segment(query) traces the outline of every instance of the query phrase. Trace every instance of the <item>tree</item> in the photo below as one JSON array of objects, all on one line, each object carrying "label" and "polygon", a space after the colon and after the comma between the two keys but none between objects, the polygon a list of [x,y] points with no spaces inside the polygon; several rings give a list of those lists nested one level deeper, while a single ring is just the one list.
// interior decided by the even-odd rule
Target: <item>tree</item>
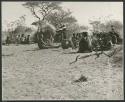
[{"label": "tree", "polygon": [[116,32],[121,36],[119,37],[123,38],[123,25],[120,21],[112,20],[110,21],[109,21],[105,23],[105,27],[107,31],[111,31],[111,27],[113,24],[115,31]]},{"label": "tree", "polygon": [[58,29],[58,28],[64,24],[66,25],[67,24],[71,24],[77,22],[77,21],[71,14],[73,13],[69,10],[65,11],[62,9],[58,10],[57,12],[51,13],[45,18]]},{"label": "tree", "polygon": [[[19,18],[16,18],[18,19],[7,24],[8,29],[7,33],[8,31],[10,39],[14,44],[15,42],[16,36],[20,34],[20,33],[24,31],[25,22],[26,18],[25,20],[25,15],[20,16]],[[24,28],[21,28],[22,27]]]},{"label": "tree", "polygon": [[[44,23],[46,23],[46,19],[47,15],[48,15],[53,12],[57,11],[62,8],[59,6],[61,3],[62,2],[58,2],[54,1],[56,2],[44,1],[28,1],[26,2],[22,5],[29,9],[34,17],[38,19],[38,21],[33,23],[33,25],[37,25],[38,29],[38,31],[37,29],[38,34],[35,34],[39,36],[37,40],[40,41],[40,38],[42,42],[43,40],[44,42],[42,43],[44,43],[46,42],[42,39],[44,38],[48,38],[46,36],[49,34],[51,38],[52,39],[53,35],[50,33],[55,31],[53,30],[55,29],[50,29],[53,27],[49,25],[49,27],[47,24],[45,28]],[[43,38],[41,38],[40,37],[41,34],[43,34]],[[44,40],[48,40],[50,41],[50,39],[46,39]],[[38,42],[38,46],[39,44],[41,42]],[[44,31],[42,30],[47,29]],[[45,33],[48,32],[47,34]],[[52,41],[51,39],[51,43]]]},{"label": "tree", "polygon": [[98,21],[94,21],[90,20],[90,26],[91,24],[93,28],[93,32],[98,32],[99,30],[99,26],[101,22],[97,20]]},{"label": "tree", "polygon": [[88,27],[84,25],[80,26],[76,21],[75,23],[71,23],[70,25],[70,22],[67,26],[68,32],[67,30],[68,36],[66,36],[70,39],[72,36],[74,32],[75,34],[78,33],[83,32],[88,30]]},{"label": "tree", "polygon": [[46,16],[52,12],[53,12],[61,8],[59,5],[61,4],[61,2],[57,2],[43,1],[28,1],[26,2],[22,5],[29,9],[34,17],[38,19],[39,24],[38,28],[40,28],[42,26],[41,22],[45,20]]},{"label": "tree", "polygon": [[121,36],[119,37],[123,37],[123,24],[119,21],[113,20],[107,21],[103,23],[102,22],[98,20],[99,21],[90,21],[90,25],[91,24],[93,28],[93,32],[99,31],[100,32],[110,32],[111,30],[111,26],[113,25],[115,29],[115,31]]}]

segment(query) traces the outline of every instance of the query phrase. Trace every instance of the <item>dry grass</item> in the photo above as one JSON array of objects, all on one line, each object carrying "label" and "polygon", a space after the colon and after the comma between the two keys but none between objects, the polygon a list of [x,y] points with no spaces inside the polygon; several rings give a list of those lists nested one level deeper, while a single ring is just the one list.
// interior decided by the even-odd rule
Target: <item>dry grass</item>
[{"label": "dry grass", "polygon": [[[84,59],[82,59],[75,63],[71,65],[69,63],[75,60],[76,56],[80,55],[76,53],[70,53],[65,54],[65,52],[70,52],[69,50],[65,50],[65,51],[60,48],[56,49],[45,49],[41,50],[37,49],[37,45],[33,44],[29,45],[21,45],[17,46],[13,45],[7,46],[2,46],[2,55],[9,55],[14,54],[11,56],[2,56],[2,96],[3,100],[44,100],[49,99],[53,100],[55,99],[62,100],[66,100],[70,99],[75,100],[111,100],[119,100],[123,99],[123,78],[122,55],[122,51],[112,58],[108,60],[108,59],[109,58],[104,55],[100,56],[99,58],[95,59],[96,56],[92,56]],[[73,81],[79,79],[82,74],[84,76],[88,79],[85,81],[80,81],[77,83],[73,83]],[[87,55],[85,52],[84,54],[80,54],[81,56],[86,55]],[[120,60],[118,61],[114,62],[116,61],[114,60]]]}]

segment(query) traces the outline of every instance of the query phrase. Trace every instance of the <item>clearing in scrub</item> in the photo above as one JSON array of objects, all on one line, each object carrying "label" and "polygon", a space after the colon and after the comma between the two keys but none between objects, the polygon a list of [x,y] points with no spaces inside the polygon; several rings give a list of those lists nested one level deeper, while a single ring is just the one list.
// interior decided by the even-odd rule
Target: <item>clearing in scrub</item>
[{"label": "clearing in scrub", "polygon": [[25,1],[11,2],[5,1],[7,2],[2,2],[2,100],[123,100],[123,2],[79,2],[47,1]]}]

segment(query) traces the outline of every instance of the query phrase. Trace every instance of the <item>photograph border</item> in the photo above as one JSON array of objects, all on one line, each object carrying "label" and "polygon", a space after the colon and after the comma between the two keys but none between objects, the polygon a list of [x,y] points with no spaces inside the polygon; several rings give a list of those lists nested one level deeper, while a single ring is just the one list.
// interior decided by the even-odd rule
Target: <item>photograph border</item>
[{"label": "photograph border", "polygon": [[[28,101],[32,102],[36,101],[36,102],[40,101],[44,101],[42,102],[47,101],[58,101],[56,102],[61,101],[84,101],[82,102],[86,101],[90,102],[91,101],[96,101],[100,102],[101,101],[105,102],[106,101],[122,102],[125,100],[2,100],[2,2],[17,2],[32,1],[60,1],[64,2],[62,1],[67,2],[123,2],[123,44],[124,42],[123,47],[125,43],[124,39],[125,37],[125,33],[124,26],[125,22],[124,17],[125,19],[124,11],[125,13],[124,8],[125,10],[124,4],[125,6],[124,1],[125,0],[2,0],[0,1],[1,7],[0,5],[1,13],[1,21],[0,19],[1,25],[0,29],[1,31],[1,36],[0,34],[1,41],[0,39],[1,43],[1,47],[0,45],[1,49],[0,51],[1,55],[1,62],[0,60],[1,68],[0,70],[1,74],[1,81],[0,79],[1,87],[1,92],[0,96],[1,102],[3,102],[1,101],[5,102],[9,101],[7,102],[11,101],[10,102],[18,101],[16,102],[20,101],[24,102],[22,101]],[[123,69],[123,77],[124,75],[123,79],[124,79],[123,85],[125,85],[124,82],[125,84],[125,78],[124,80],[125,76],[125,72],[124,68]],[[123,54],[123,67],[124,67],[124,52]],[[125,46],[123,50],[125,53]],[[123,86],[124,91],[123,92],[124,94],[125,89]]]}]

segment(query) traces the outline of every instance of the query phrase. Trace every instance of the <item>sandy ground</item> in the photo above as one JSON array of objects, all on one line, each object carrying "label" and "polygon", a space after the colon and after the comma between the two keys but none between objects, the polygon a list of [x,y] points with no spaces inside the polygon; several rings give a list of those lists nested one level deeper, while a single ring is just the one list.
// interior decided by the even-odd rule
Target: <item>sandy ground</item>
[{"label": "sandy ground", "polygon": [[[65,51],[60,48],[56,49],[47,49],[39,50],[35,44],[30,44],[32,45],[21,45],[17,46],[13,45],[7,46],[2,46],[2,100],[58,100],[112,100],[122,100],[123,98],[123,74],[122,55],[123,51],[120,51],[117,55],[110,59],[106,56],[102,54],[99,58],[95,59],[96,56],[92,56],[87,58],[78,60],[76,63],[70,65],[69,63],[74,61],[77,55],[83,56],[87,54],[87,53],[78,54],[66,53],[71,51],[69,50],[71,49],[65,50]],[[87,77],[87,81],[85,82],[77,82],[79,83],[72,82],[77,79],[81,76],[80,75]]]}]

